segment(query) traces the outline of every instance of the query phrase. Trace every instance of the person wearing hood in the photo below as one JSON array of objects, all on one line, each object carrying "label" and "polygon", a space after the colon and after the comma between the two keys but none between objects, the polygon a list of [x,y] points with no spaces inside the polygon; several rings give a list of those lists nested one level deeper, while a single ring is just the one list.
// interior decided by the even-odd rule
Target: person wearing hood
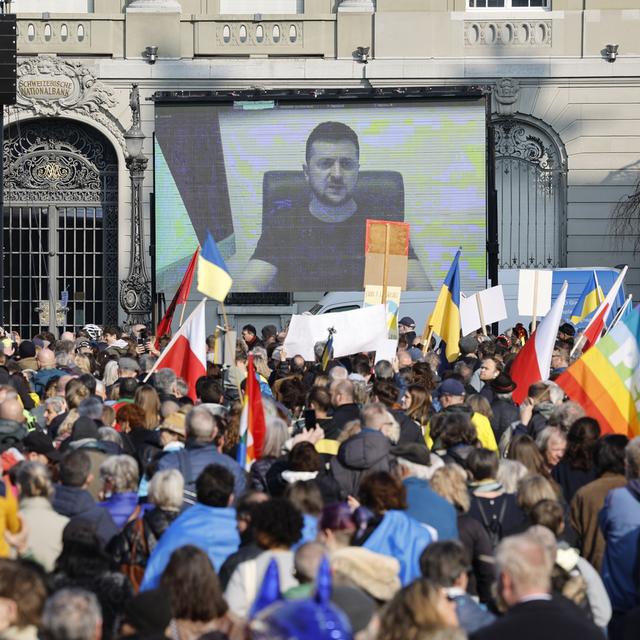
[{"label": "person wearing hood", "polygon": [[609,492],[599,516],[600,527],[606,543],[602,569],[602,578],[610,598],[613,609],[613,616],[609,629],[610,637],[621,637],[614,632],[624,623],[624,617],[637,603],[637,585],[635,579],[635,570],[638,553],[638,543],[640,539],[640,437],[635,437],[625,447],[625,473],[628,483],[623,487],[614,489]]},{"label": "person wearing hood", "polygon": [[87,489],[92,479],[91,470],[91,462],[86,452],[81,449],[67,453],[60,464],[59,484],[55,485],[52,505],[56,512],[73,520],[84,520],[92,524],[103,546],[107,544],[118,531],[108,511],[99,507]]},{"label": "person wearing hood", "polygon": [[[477,437],[483,447],[494,451],[498,451],[496,440],[488,418],[478,413],[473,412],[472,409],[465,404],[465,392],[464,385],[456,379],[447,379],[440,384],[433,395],[439,399],[442,410],[438,415],[443,414],[466,414],[475,428],[477,433]],[[430,425],[428,425],[425,435],[425,439],[430,449],[433,443],[430,431]]]},{"label": "person wearing hood", "polygon": [[58,378],[66,373],[60,369],[56,368],[56,360],[54,351],[47,348],[43,348],[37,353],[36,358],[37,363],[36,370],[37,370],[32,379],[32,383],[36,393],[42,398],[48,382],[52,379]]},{"label": "person wearing hood", "polygon": [[393,417],[381,403],[372,403],[363,407],[362,416],[363,427],[360,432],[350,437],[341,444],[337,455],[330,460],[330,471],[340,487],[343,499],[357,495],[360,483],[364,476],[371,471],[389,471],[391,464],[391,445],[397,443],[399,436],[399,426]]}]

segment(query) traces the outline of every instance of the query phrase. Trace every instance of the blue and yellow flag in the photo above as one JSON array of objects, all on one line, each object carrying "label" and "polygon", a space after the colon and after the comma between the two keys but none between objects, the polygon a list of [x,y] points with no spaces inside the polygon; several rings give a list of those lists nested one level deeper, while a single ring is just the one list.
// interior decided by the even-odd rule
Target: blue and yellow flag
[{"label": "blue and yellow flag", "polygon": [[459,355],[459,344],[461,328],[460,311],[460,284],[459,261],[461,252],[459,249],[456,254],[441,288],[435,307],[427,323],[428,329],[439,336],[446,344],[446,357],[449,362],[454,361]]},{"label": "blue and yellow flag", "polygon": [[321,365],[323,371],[327,371],[330,362],[333,358],[333,333],[330,333],[329,337],[324,347],[321,359]]},{"label": "blue and yellow flag", "polygon": [[582,292],[580,297],[575,305],[570,317],[570,321],[575,325],[588,316],[599,307],[604,298],[603,291],[599,285],[595,271],[593,271]]},{"label": "blue and yellow flag", "polygon": [[224,301],[232,285],[232,279],[229,274],[221,254],[210,232],[208,232],[206,240],[198,258],[198,265],[197,288],[201,293],[210,298],[220,301]]}]

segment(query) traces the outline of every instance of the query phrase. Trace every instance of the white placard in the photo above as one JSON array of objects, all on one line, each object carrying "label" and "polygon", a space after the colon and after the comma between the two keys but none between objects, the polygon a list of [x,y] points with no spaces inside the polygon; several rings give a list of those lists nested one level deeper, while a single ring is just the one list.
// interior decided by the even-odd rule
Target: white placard
[{"label": "white placard", "polygon": [[[533,270],[521,269],[519,273],[518,304],[518,313],[523,316],[528,316],[540,318],[546,316],[551,307],[552,293],[552,278],[553,272],[550,270]],[[535,293],[537,281],[537,296]],[[534,308],[534,297],[536,303]]]},{"label": "white placard", "polygon": [[482,322],[480,316],[480,307],[481,305],[485,326],[495,322],[499,322],[507,318],[507,314],[502,285],[499,285],[476,293],[468,297],[461,296],[460,303],[460,310],[462,334],[467,335],[482,327]]},{"label": "white placard", "polygon": [[394,339],[388,339],[384,345],[380,345],[376,352],[375,360],[375,364],[382,360],[385,360],[391,363],[396,356],[397,352],[398,340]]},{"label": "white placard", "polygon": [[386,307],[381,304],[361,309],[317,315],[293,315],[284,344],[284,348],[288,358],[299,354],[312,363],[315,359],[313,348],[316,342],[328,340],[328,330],[331,326],[336,330],[333,339],[333,351],[336,358],[360,352],[375,351],[386,348],[387,339]]}]

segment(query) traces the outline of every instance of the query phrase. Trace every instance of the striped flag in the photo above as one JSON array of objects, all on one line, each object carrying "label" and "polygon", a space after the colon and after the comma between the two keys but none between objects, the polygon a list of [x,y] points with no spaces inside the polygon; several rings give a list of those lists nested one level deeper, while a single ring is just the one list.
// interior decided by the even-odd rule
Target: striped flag
[{"label": "striped flag", "polygon": [[331,331],[328,339],[323,350],[321,361],[322,370],[327,371],[330,362],[333,358],[333,352],[334,354],[333,345],[333,333]]},{"label": "striped flag", "polygon": [[627,316],[621,319],[610,332],[601,339],[566,370],[556,381],[572,400],[580,404],[589,416],[597,419],[603,433],[619,433],[631,438],[640,435],[640,425],[638,415],[640,404],[640,378],[638,374],[640,363],[640,308],[636,308]]},{"label": "striped flag", "polygon": [[572,311],[569,321],[576,325],[582,320],[588,316],[599,307],[604,298],[604,294],[598,282],[596,271],[593,271]]},{"label": "striped flag", "polygon": [[232,280],[221,254],[210,232],[208,232],[206,241],[203,246],[198,259],[198,268],[197,289],[207,297],[223,302],[232,286]]},{"label": "striped flag", "polygon": [[240,422],[240,440],[236,461],[248,471],[255,460],[259,459],[262,453],[266,430],[266,425],[260,388],[255,369],[252,353],[249,353],[248,360],[246,386]]},{"label": "striped flag", "polygon": [[527,397],[529,386],[539,381],[548,379],[550,374],[552,353],[554,349],[565,303],[568,286],[565,281],[557,298],[549,312],[540,323],[535,331],[518,354],[512,364],[510,374],[517,387],[512,394],[513,401],[518,405]]}]

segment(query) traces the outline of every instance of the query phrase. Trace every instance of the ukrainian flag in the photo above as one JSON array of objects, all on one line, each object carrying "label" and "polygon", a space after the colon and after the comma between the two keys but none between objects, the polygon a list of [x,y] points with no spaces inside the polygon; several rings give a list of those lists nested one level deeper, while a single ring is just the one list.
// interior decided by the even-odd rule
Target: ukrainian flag
[{"label": "ukrainian flag", "polygon": [[207,238],[198,258],[198,266],[197,289],[206,296],[215,300],[224,301],[232,285],[232,279],[229,274],[221,254],[210,232],[207,232]]},{"label": "ukrainian flag", "polygon": [[598,308],[604,299],[603,291],[599,285],[595,271],[593,271],[582,292],[580,297],[575,305],[570,317],[570,321],[575,325],[585,318]]},{"label": "ukrainian flag", "polygon": [[441,288],[435,307],[427,323],[429,331],[438,335],[446,344],[446,357],[449,362],[455,361],[459,354],[459,344],[461,328],[460,311],[460,283],[459,260],[461,252],[459,249],[456,254]]}]

